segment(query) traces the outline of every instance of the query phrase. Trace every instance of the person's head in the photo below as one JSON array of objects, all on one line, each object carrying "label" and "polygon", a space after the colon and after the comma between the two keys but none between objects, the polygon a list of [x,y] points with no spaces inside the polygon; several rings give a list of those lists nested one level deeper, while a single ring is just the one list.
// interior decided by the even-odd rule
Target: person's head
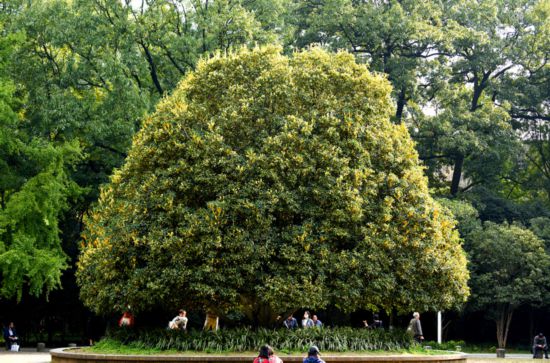
[{"label": "person's head", "polygon": [[415,319],[419,319],[420,315],[418,312],[414,312],[413,315],[413,316]]},{"label": "person's head", "polygon": [[9,327],[10,328],[14,328],[15,324],[14,326],[14,322],[9,322],[8,328]]},{"label": "person's head", "polygon": [[186,311],[182,309],[180,309],[179,312],[179,316],[184,317],[186,316]]},{"label": "person's head", "polygon": [[543,336],[544,338],[544,334],[541,332],[537,335],[542,338]]},{"label": "person's head", "polygon": [[292,320],[293,318],[293,314],[289,314],[287,318],[287,320]]},{"label": "person's head", "polygon": [[268,358],[274,354],[274,352],[272,348],[268,345],[266,344],[261,347],[259,351],[259,357],[264,358]]},{"label": "person's head", "polygon": [[318,319],[317,315],[313,315],[312,318],[312,319],[315,323]]},{"label": "person's head", "polygon": [[375,320],[379,320],[379,314],[375,313],[373,315],[373,319]]},{"label": "person's head", "polygon": [[304,317],[305,319],[309,318],[310,314],[309,315],[309,311],[305,311],[304,313]]},{"label": "person's head", "polygon": [[319,356],[320,354],[320,352],[317,346],[314,345],[310,347],[308,351],[308,356]]}]

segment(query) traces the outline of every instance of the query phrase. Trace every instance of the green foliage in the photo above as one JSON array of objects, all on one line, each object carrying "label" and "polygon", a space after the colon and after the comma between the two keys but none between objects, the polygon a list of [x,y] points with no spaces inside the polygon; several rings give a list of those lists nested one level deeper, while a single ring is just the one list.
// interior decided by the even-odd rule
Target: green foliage
[{"label": "green foliage", "polygon": [[250,51],[244,50],[200,63],[196,71],[185,78],[172,96],[164,99],[136,137],[125,165],[116,172],[102,194],[98,207],[87,221],[86,239],[77,271],[83,302],[96,311],[108,312],[128,304],[138,311],[160,304],[204,308],[221,314],[235,309],[255,321],[267,323],[278,315],[302,307],[318,308],[333,304],[346,312],[361,308],[398,310],[449,308],[463,302],[468,294],[466,262],[452,219],[430,196],[414,146],[405,127],[391,124],[390,85],[381,77],[372,75],[348,53],[330,54],[316,48],[289,58],[280,55],[278,48],[270,47]]},{"label": "green foliage", "polygon": [[548,287],[547,272],[550,265],[550,257],[545,250],[544,242],[530,231],[520,226],[503,224],[503,225],[487,222],[481,230],[472,234],[472,242],[469,253],[471,264],[471,283],[472,293],[470,306],[475,309],[487,309],[487,316],[496,321],[497,325],[497,337],[500,348],[505,347],[508,329],[514,310],[520,305],[541,303]]},{"label": "green foliage", "polygon": [[[58,221],[62,213],[66,209],[68,199],[77,196],[80,189],[70,180],[67,170],[80,158],[80,148],[78,143],[54,143],[47,139],[33,136],[29,131],[29,122],[24,113],[24,93],[8,75],[13,55],[24,39],[20,32],[0,39],[0,287],[0,297],[21,299],[22,293],[25,288],[33,295],[37,296],[60,286],[61,272],[68,267],[66,254],[62,251]],[[0,22],[0,33],[4,30]]]},{"label": "green foliage", "polygon": [[476,208],[469,202],[455,199],[438,198],[437,201],[443,206],[449,209],[458,222],[457,225],[461,237],[467,241],[469,236],[474,232],[478,231],[482,227],[479,218],[479,214]]},{"label": "green foliage", "polygon": [[381,329],[323,328],[321,329],[300,329],[290,331],[286,329],[271,330],[267,329],[224,329],[217,332],[193,331],[189,333],[163,329],[138,331],[117,329],[110,332],[107,339],[102,340],[94,350],[105,353],[105,349],[115,349],[136,348],[143,350],[165,351],[167,350],[205,352],[213,353],[218,352],[254,352],[267,342],[278,352],[306,352],[311,345],[317,345],[322,352],[331,352],[394,351],[410,348],[413,344],[412,338],[402,330],[396,330],[386,331]]},{"label": "green foliage", "polygon": [[546,217],[538,217],[530,220],[530,229],[536,236],[544,241],[547,251],[550,251],[550,218]]}]

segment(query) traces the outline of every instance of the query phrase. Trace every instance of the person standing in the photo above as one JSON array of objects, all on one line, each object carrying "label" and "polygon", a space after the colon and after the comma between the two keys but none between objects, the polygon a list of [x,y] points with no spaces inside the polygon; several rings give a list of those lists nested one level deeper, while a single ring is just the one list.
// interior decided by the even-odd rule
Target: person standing
[{"label": "person standing", "polygon": [[310,317],[309,311],[305,311],[304,314],[302,321],[302,328],[310,328],[314,326],[313,320]]},{"label": "person standing", "polygon": [[317,346],[314,345],[309,348],[308,353],[308,357],[304,358],[303,363],[325,363],[325,361],[320,358],[320,352]]},{"label": "person standing", "polygon": [[[540,351],[544,352],[544,355],[547,360],[548,358],[548,347],[546,338],[542,332],[540,333],[534,337],[533,346],[533,358],[537,358],[538,352]],[[540,357],[542,358],[542,353]]]},{"label": "person standing", "polygon": [[291,329],[296,329],[298,326],[296,318],[293,317],[293,314],[290,314],[287,318],[283,323],[283,326],[288,329],[293,330]]},{"label": "person standing", "polygon": [[424,340],[420,319],[420,315],[418,312],[414,312],[413,317],[410,322],[408,327],[407,330],[419,344]]},{"label": "person standing", "polygon": [[253,363],[283,363],[281,359],[275,355],[273,350],[269,345],[265,345],[260,348],[260,349],[258,357],[256,358],[255,359]]},{"label": "person standing", "polygon": [[312,318],[313,323],[313,327],[322,327],[323,324],[322,323],[318,318],[317,315],[313,315]]}]

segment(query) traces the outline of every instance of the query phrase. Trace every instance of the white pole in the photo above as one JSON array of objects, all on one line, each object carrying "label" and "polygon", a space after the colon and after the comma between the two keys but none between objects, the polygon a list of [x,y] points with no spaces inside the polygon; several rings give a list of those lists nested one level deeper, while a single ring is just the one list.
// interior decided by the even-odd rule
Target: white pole
[{"label": "white pole", "polygon": [[441,344],[442,342],[442,316],[441,311],[438,311],[437,314],[437,340],[438,344]]}]

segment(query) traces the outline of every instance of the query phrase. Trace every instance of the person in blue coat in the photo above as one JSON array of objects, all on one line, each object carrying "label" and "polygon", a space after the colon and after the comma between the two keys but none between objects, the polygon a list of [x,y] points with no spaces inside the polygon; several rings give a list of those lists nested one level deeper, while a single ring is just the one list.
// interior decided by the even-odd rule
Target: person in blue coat
[{"label": "person in blue coat", "polygon": [[304,358],[303,363],[325,363],[325,361],[320,358],[320,352],[317,346],[314,345],[309,348],[308,353],[308,357]]}]

